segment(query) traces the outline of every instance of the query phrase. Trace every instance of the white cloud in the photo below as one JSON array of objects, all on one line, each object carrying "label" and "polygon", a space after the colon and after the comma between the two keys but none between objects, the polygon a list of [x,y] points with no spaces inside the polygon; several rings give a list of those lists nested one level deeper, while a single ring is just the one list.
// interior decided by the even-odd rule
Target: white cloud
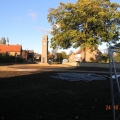
[{"label": "white cloud", "polygon": [[46,34],[50,34],[51,30],[51,29],[42,28],[38,27],[35,27],[35,28],[38,32]]},{"label": "white cloud", "polygon": [[33,23],[37,18],[38,17],[38,13],[36,12],[31,11],[33,10],[28,10],[28,16],[32,19]]}]

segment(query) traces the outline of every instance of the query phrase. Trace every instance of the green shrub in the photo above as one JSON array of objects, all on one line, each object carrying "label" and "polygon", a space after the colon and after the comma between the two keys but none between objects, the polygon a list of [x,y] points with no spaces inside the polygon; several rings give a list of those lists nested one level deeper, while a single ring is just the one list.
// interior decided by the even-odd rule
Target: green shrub
[{"label": "green shrub", "polygon": [[18,57],[16,59],[17,64],[18,63],[24,62],[23,61],[23,59]]},{"label": "green shrub", "polygon": [[116,62],[120,62],[120,56],[114,56],[114,61]]},{"label": "green shrub", "polygon": [[100,57],[102,58],[98,61],[102,63],[107,63],[109,59],[108,55],[106,54],[104,54]]},{"label": "green shrub", "polygon": [[0,63],[15,63],[15,62],[19,63],[23,62],[22,58],[16,57],[15,59],[15,56],[2,55],[0,55]]},{"label": "green shrub", "polygon": [[10,57],[8,56],[0,56],[0,63],[10,63],[11,61]]}]

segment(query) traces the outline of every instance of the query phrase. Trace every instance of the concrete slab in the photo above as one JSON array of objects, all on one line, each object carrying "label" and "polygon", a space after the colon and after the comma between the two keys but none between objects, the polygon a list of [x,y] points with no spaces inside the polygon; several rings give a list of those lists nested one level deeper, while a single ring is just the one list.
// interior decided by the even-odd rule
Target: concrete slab
[{"label": "concrete slab", "polygon": [[83,81],[88,82],[94,80],[106,80],[107,77],[108,79],[108,75],[103,75],[105,74],[100,75],[95,73],[86,73],[88,72],[83,73],[79,73],[73,72],[74,73],[69,72],[71,73],[67,72],[63,72],[65,73],[57,73],[56,75],[52,76],[51,77],[63,80],[72,81],[70,82],[77,81]]}]

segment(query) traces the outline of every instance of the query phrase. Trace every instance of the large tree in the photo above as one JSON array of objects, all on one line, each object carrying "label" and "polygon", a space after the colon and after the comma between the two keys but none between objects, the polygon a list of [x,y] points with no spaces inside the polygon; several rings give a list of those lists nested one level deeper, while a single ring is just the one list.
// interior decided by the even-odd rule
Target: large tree
[{"label": "large tree", "polygon": [[120,24],[120,12],[118,8],[120,7],[120,5],[116,3],[112,3],[108,0],[78,0],[75,4],[69,3],[66,4],[61,2],[57,9],[53,8],[50,8],[50,9],[47,16],[48,20],[48,22],[52,25],[52,29],[51,34],[52,34],[51,43],[51,47],[54,48],[61,48],[66,49],[72,46],[75,48],[81,47],[80,48],[84,50],[85,50],[86,47],[91,49],[91,50],[96,48],[104,42],[108,42],[113,39],[118,40],[118,32],[117,28]]}]

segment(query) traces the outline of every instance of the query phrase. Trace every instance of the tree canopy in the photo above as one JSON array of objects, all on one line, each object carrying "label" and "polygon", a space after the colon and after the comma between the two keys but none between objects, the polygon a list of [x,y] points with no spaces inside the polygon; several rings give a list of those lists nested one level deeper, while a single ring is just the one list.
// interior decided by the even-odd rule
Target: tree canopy
[{"label": "tree canopy", "polygon": [[2,37],[0,40],[0,44],[6,44],[6,40],[5,37]]},{"label": "tree canopy", "polygon": [[63,59],[66,58],[67,58],[67,53],[65,51],[61,51],[61,54]]},{"label": "tree canopy", "polygon": [[120,12],[118,8],[120,7],[120,5],[116,3],[111,3],[110,0],[78,0],[75,4],[71,3],[66,3],[68,4],[62,3],[61,2],[57,9],[53,8],[50,8],[47,16],[48,20],[52,27],[51,36],[52,34],[51,43],[51,47],[54,48],[61,48],[66,49],[72,46],[75,48],[81,47],[83,49],[86,47],[91,48],[89,49],[96,48],[104,42],[108,42],[113,39],[118,40],[119,38],[117,26],[118,28],[120,24]]}]

